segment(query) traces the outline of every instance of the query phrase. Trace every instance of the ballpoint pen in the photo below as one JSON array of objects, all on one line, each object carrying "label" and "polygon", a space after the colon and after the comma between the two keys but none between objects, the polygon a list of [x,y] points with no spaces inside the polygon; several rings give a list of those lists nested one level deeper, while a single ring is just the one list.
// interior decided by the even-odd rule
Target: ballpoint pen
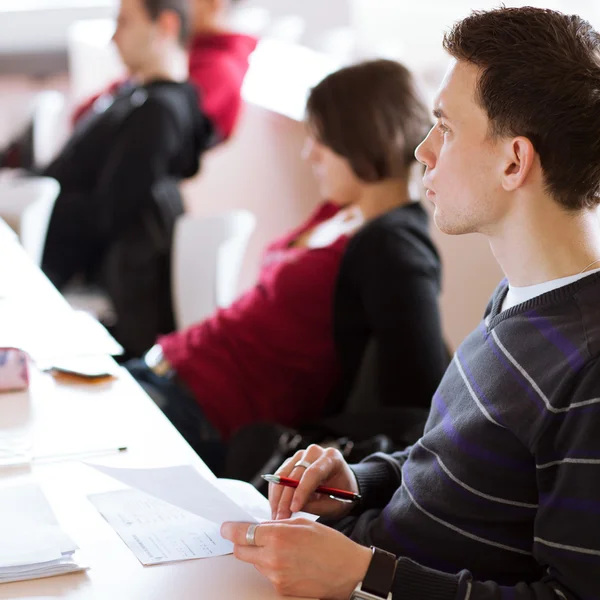
[{"label": "ballpoint pen", "polygon": [[[316,488],[315,493],[327,495],[331,498],[342,502],[351,503],[360,500],[361,496],[359,494],[349,491],[332,488],[324,486],[320,486]],[[271,474],[266,474],[261,477],[268,482],[288,487],[297,488],[299,484],[298,480]]]},{"label": "ballpoint pen", "polygon": [[34,463],[39,464],[67,461],[80,461],[90,458],[94,458],[108,454],[126,452],[128,447],[101,448],[70,452],[50,454],[33,454],[29,448],[19,447],[8,447],[4,448],[0,447],[0,469],[7,468],[25,467]]}]

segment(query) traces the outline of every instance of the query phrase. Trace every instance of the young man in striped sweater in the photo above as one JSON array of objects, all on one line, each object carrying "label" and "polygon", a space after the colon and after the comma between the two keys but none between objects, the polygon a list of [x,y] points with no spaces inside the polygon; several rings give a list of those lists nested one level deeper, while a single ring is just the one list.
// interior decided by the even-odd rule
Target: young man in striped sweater
[{"label": "young man in striped sweater", "polygon": [[[413,447],[392,456],[376,455],[350,468],[338,452],[313,446],[293,457],[277,473],[301,480],[297,490],[275,486],[269,491],[275,522],[253,526],[225,523],[222,535],[234,541],[237,558],[254,564],[284,594],[318,598],[391,598],[395,600],[600,599],[600,227],[595,209],[600,201],[600,36],[581,18],[535,8],[505,8],[473,14],[455,26],[443,43],[453,59],[434,105],[437,123],[417,151],[417,158],[426,166],[425,183],[439,229],[451,234],[476,232],[485,235],[506,276],[494,294],[480,325],[462,344],[434,396],[424,435]],[[360,492],[362,499],[353,509],[313,492],[319,484]],[[302,509],[327,517],[329,524],[287,520],[291,512]]]}]

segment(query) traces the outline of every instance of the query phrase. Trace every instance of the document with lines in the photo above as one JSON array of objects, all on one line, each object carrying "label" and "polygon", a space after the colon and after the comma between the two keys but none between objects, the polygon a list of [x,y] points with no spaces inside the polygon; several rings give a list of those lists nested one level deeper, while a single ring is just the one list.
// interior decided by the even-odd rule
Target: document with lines
[{"label": "document with lines", "polygon": [[129,489],[89,496],[92,503],[144,566],[227,554],[232,552],[233,547],[230,542],[221,538],[218,525],[135,489]]},{"label": "document with lines", "polygon": [[[86,463],[91,467],[130,487],[117,491],[89,496],[91,502],[113,528],[142,564],[149,565],[222,555],[233,552],[232,544],[220,536],[220,525],[226,521],[249,522],[260,522],[271,518],[268,500],[251,485],[245,482],[223,479],[207,480],[191,465],[152,469],[138,469],[116,468]],[[298,512],[295,516],[316,519],[313,515]]]}]

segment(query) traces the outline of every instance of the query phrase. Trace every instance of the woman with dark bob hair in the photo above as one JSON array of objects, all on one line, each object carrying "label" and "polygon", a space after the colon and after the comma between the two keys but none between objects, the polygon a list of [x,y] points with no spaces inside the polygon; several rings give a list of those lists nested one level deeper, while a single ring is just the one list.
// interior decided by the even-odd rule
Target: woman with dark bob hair
[{"label": "woman with dark bob hair", "polygon": [[428,220],[422,205],[409,196],[409,172],[414,162],[414,151],[431,127],[428,112],[407,69],[394,61],[378,60],[347,67],[328,76],[312,90],[307,105],[307,139],[303,157],[312,165],[323,201],[307,221],[270,244],[265,251],[257,283],[228,308],[217,310],[213,316],[184,330],[159,338],[156,345],[140,360],[129,364],[130,371],[142,383],[180,432],[210,465],[208,448],[223,443],[240,427],[262,420],[293,427],[341,410],[355,387],[368,348],[373,364],[373,406],[427,407],[447,363],[438,308],[441,272],[440,260],[428,232]]}]

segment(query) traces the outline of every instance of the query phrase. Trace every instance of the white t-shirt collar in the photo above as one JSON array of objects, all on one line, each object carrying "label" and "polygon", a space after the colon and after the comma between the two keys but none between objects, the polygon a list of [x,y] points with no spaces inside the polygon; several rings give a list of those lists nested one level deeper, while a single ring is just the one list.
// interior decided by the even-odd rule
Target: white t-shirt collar
[{"label": "white t-shirt collar", "polygon": [[600,272],[600,268],[590,271],[537,284],[529,286],[520,287],[510,286],[502,304],[502,311],[506,310],[543,294],[568,285],[595,273]]}]

